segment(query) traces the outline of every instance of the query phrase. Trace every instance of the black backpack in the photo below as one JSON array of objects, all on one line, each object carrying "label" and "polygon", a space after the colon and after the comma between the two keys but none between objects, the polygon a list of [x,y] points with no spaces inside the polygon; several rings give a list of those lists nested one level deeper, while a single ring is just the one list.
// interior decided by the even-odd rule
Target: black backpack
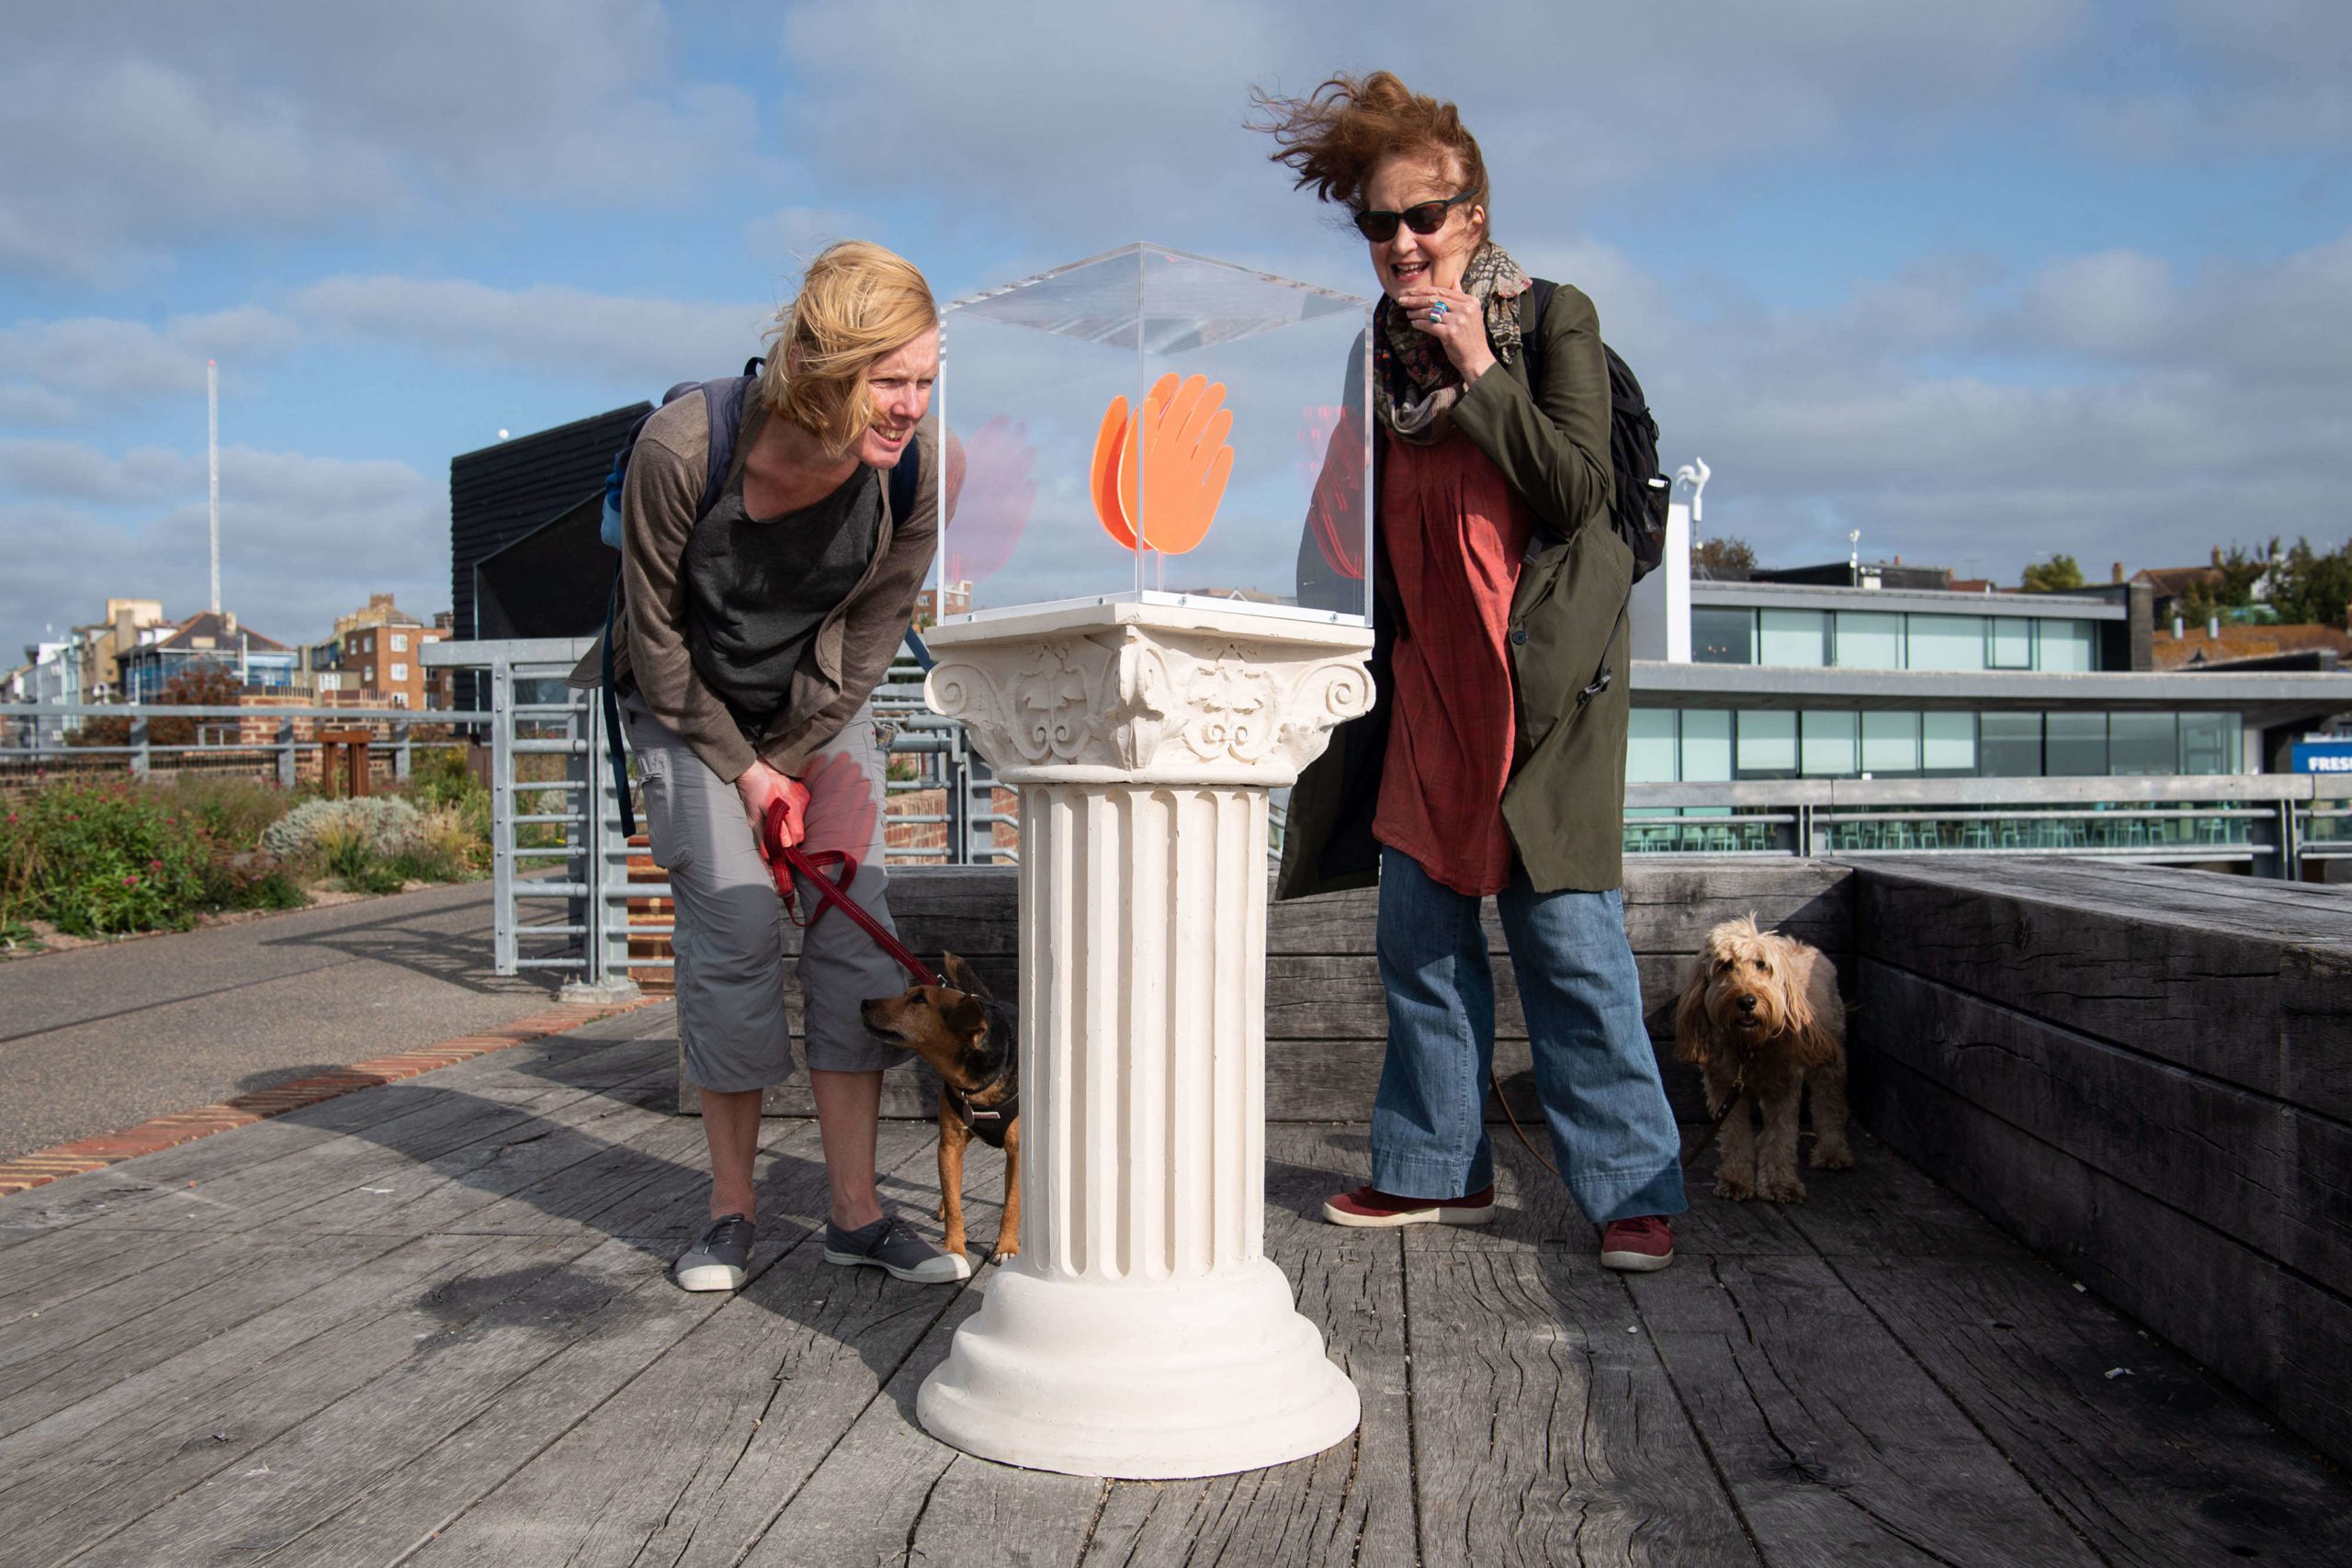
[{"label": "black backpack", "polygon": [[[1634,556],[1633,581],[1637,582],[1663,560],[1671,483],[1661,475],[1657,454],[1658,429],[1635,375],[1615,351],[1604,345],[1611,400],[1610,456],[1613,478],[1612,525]],[[1522,335],[1530,392],[1542,387],[1543,321],[1556,285],[1540,278],[1532,280],[1532,329]]]}]

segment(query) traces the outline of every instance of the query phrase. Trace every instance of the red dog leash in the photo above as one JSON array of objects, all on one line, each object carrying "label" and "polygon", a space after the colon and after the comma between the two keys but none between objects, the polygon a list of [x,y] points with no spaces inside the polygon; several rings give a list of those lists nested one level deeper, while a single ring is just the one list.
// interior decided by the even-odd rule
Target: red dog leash
[{"label": "red dog leash", "polygon": [[[844,851],[830,850],[811,854],[784,842],[783,830],[788,813],[784,800],[772,800],[763,818],[763,840],[771,870],[789,919],[804,931],[814,925],[829,907],[838,907],[888,955],[908,970],[919,986],[941,986],[941,978],[909,952],[888,930],[848,897],[845,890],[858,871],[856,859]],[[797,916],[794,871],[808,878],[819,890],[819,907],[805,922]],[[842,866],[838,880],[825,874],[825,867]]]}]

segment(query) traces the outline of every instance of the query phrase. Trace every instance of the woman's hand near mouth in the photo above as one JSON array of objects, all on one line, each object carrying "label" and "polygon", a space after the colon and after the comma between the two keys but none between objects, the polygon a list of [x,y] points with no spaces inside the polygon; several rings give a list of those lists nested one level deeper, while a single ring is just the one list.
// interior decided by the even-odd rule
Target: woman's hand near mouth
[{"label": "woman's hand near mouth", "polygon": [[[1463,290],[1417,282],[1396,296],[1395,304],[1405,311],[1413,329],[1435,339],[1468,386],[1497,363],[1487,341],[1483,314],[1476,301]],[[1441,305],[1445,308],[1432,319],[1433,307]]]}]

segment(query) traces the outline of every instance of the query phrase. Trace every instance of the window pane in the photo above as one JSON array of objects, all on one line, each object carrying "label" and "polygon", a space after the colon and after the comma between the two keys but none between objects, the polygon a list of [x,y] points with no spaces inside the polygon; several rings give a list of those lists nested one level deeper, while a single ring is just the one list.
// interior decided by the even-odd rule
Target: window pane
[{"label": "window pane", "polygon": [[2240,728],[2237,715],[2222,713],[2187,713],[2179,716],[2181,732],[2180,770],[2183,773],[2204,774],[2233,773],[2237,768],[2233,741]]},{"label": "window pane", "polygon": [[1756,663],[1754,614],[1753,610],[1710,607],[1691,610],[1692,659],[1694,662]]},{"label": "window pane", "polygon": [[1990,660],[1992,667],[1997,669],[2030,669],[2032,665],[2032,623],[2021,617],[1993,617],[1990,622]]},{"label": "window pane", "polygon": [[1794,712],[1742,710],[1737,716],[1737,776],[1744,778],[1788,778],[1795,775],[1797,761],[1797,716]]},{"label": "window pane", "polygon": [[1931,773],[1974,775],[1978,766],[1976,716],[1970,713],[1931,712],[1922,715],[1922,771]]},{"label": "window pane", "polygon": [[[1861,770],[1878,777],[1915,773],[1920,770],[1920,715],[1915,712],[1871,712],[1861,714]],[[1962,715],[1938,716],[1967,717]]]},{"label": "window pane", "polygon": [[2107,714],[2100,712],[2051,712],[2046,718],[2046,773],[2051,776],[2104,776],[2108,772]]},{"label": "window pane", "polygon": [[2090,671],[2096,669],[2096,624],[2086,621],[2043,621],[2041,629],[2041,669],[2047,671],[2072,672]]},{"label": "window pane", "polygon": [[1802,772],[1807,776],[1853,776],[1857,772],[1858,714],[1849,711],[1807,710],[1802,714]]},{"label": "window pane", "polygon": [[2176,715],[2165,713],[2120,712],[2109,715],[2109,772],[2119,775],[2169,774],[2175,771],[2179,746],[2178,723]]},{"label": "window pane", "polygon": [[1909,669],[1937,671],[1972,671],[1984,668],[1984,618],[1973,615],[1915,615],[1908,617],[1908,637]]},{"label": "window pane", "polygon": [[1629,716],[1626,773],[1627,783],[1674,782],[1677,776],[1676,741],[1678,716],[1672,709],[1633,708]]},{"label": "window pane", "polygon": [[2030,777],[2041,775],[2041,716],[2037,713],[1988,712],[1979,716],[1981,773],[1987,777]]},{"label": "window pane", "polygon": [[1727,709],[1685,709],[1680,716],[1681,778],[1686,782],[1719,782],[1733,779],[1733,712]]},{"label": "window pane", "polygon": [[1892,670],[1903,668],[1903,617],[1900,614],[1871,612],[1838,612],[1835,617],[1836,662],[1839,667]]},{"label": "window pane", "polygon": [[1826,613],[1817,611],[1760,610],[1760,651],[1758,662],[1768,665],[1817,667],[1825,663]]}]

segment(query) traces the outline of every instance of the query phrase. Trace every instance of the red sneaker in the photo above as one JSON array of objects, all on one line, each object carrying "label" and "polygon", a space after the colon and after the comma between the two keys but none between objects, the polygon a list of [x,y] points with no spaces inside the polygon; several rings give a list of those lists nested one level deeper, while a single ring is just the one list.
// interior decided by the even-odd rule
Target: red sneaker
[{"label": "red sneaker", "polygon": [[1345,1226],[1381,1228],[1430,1223],[1461,1225],[1485,1224],[1494,1213],[1494,1190],[1491,1184],[1480,1191],[1452,1199],[1429,1199],[1400,1197],[1382,1192],[1368,1185],[1333,1196],[1325,1202],[1322,1213],[1329,1223]]},{"label": "red sneaker", "polygon": [[1673,1234],[1669,1221],[1663,1216],[1644,1216],[1611,1222],[1602,1230],[1600,1258],[1602,1267],[1623,1271],[1654,1271],[1668,1266],[1674,1256]]}]

